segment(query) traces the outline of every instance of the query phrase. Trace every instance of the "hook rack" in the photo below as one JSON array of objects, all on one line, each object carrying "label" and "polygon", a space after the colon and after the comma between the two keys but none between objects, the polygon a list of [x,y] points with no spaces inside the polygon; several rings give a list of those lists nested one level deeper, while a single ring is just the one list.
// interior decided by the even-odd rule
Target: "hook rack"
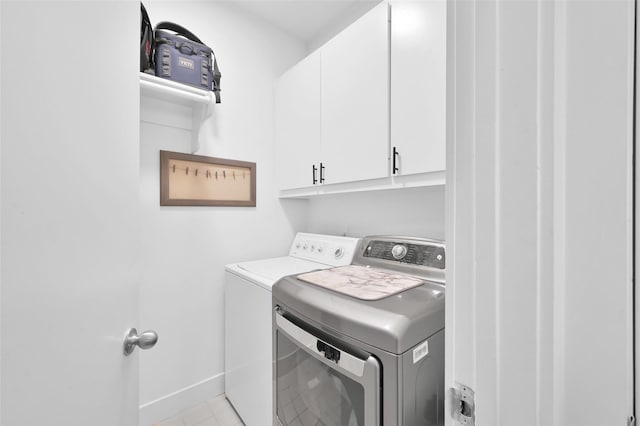
[{"label": "hook rack", "polygon": [[161,205],[238,206],[255,206],[256,194],[256,167],[254,163],[164,151],[160,151],[160,179]]},{"label": "hook rack", "polygon": [[[184,171],[187,176],[191,173],[194,177],[198,177],[199,173],[201,173],[201,168],[195,168],[194,170],[188,167],[177,167],[175,163],[171,167],[172,174],[177,172],[175,171]],[[204,179],[215,178],[216,181],[219,177],[218,170],[214,170],[213,172],[209,169],[204,168]],[[249,174],[245,171],[243,171],[237,175],[235,170],[230,170],[231,176],[235,181],[237,176],[241,176],[245,180]],[[223,168],[222,173],[222,179],[227,179],[227,170]],[[202,174],[199,175],[202,177]]]}]

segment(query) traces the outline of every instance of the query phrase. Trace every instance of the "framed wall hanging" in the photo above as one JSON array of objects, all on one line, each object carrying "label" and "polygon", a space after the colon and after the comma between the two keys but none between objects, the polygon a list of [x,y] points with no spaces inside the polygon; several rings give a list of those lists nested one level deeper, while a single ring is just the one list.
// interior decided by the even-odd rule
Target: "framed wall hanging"
[{"label": "framed wall hanging", "polygon": [[252,207],[256,206],[256,163],[166,151],[160,151],[160,206],[247,206]]}]

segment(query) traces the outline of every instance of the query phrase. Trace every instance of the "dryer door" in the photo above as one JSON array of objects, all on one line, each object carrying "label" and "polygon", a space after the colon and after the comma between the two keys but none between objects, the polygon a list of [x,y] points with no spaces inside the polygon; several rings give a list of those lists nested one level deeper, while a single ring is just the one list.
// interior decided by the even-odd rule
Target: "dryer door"
[{"label": "dryer door", "polygon": [[276,310],[276,348],[275,377],[276,397],[276,417],[282,425],[301,425],[332,424],[349,426],[380,425],[380,366],[378,360],[372,356],[354,355],[338,348],[312,333],[297,320],[295,324]]}]

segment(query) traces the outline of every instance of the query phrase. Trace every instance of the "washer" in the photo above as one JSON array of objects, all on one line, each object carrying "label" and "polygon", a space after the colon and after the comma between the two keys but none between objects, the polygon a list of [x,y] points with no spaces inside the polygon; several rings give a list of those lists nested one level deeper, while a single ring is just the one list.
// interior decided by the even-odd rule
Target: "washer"
[{"label": "washer", "polygon": [[273,287],[274,359],[274,425],[299,425],[332,424],[348,426],[444,426],[445,247],[441,241],[405,237],[374,236],[363,238],[351,266],[336,268],[283,277]]},{"label": "washer", "polygon": [[359,239],[355,238],[318,234],[298,233],[292,243],[288,256],[231,264],[226,266],[225,281],[225,394],[247,426],[266,426],[273,417],[272,404],[272,292],[272,285],[283,276],[344,265],[349,265],[352,261]]}]

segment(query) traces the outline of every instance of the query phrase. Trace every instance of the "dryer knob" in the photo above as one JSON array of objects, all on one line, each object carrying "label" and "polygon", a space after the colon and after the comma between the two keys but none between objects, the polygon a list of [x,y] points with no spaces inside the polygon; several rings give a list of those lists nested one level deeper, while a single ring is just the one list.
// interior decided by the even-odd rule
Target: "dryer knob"
[{"label": "dryer knob", "polygon": [[391,253],[394,259],[399,260],[400,260],[406,256],[407,252],[407,246],[398,244],[393,247]]},{"label": "dryer knob", "polygon": [[334,251],[334,255],[335,259],[340,259],[344,254],[344,249],[340,247]]}]

